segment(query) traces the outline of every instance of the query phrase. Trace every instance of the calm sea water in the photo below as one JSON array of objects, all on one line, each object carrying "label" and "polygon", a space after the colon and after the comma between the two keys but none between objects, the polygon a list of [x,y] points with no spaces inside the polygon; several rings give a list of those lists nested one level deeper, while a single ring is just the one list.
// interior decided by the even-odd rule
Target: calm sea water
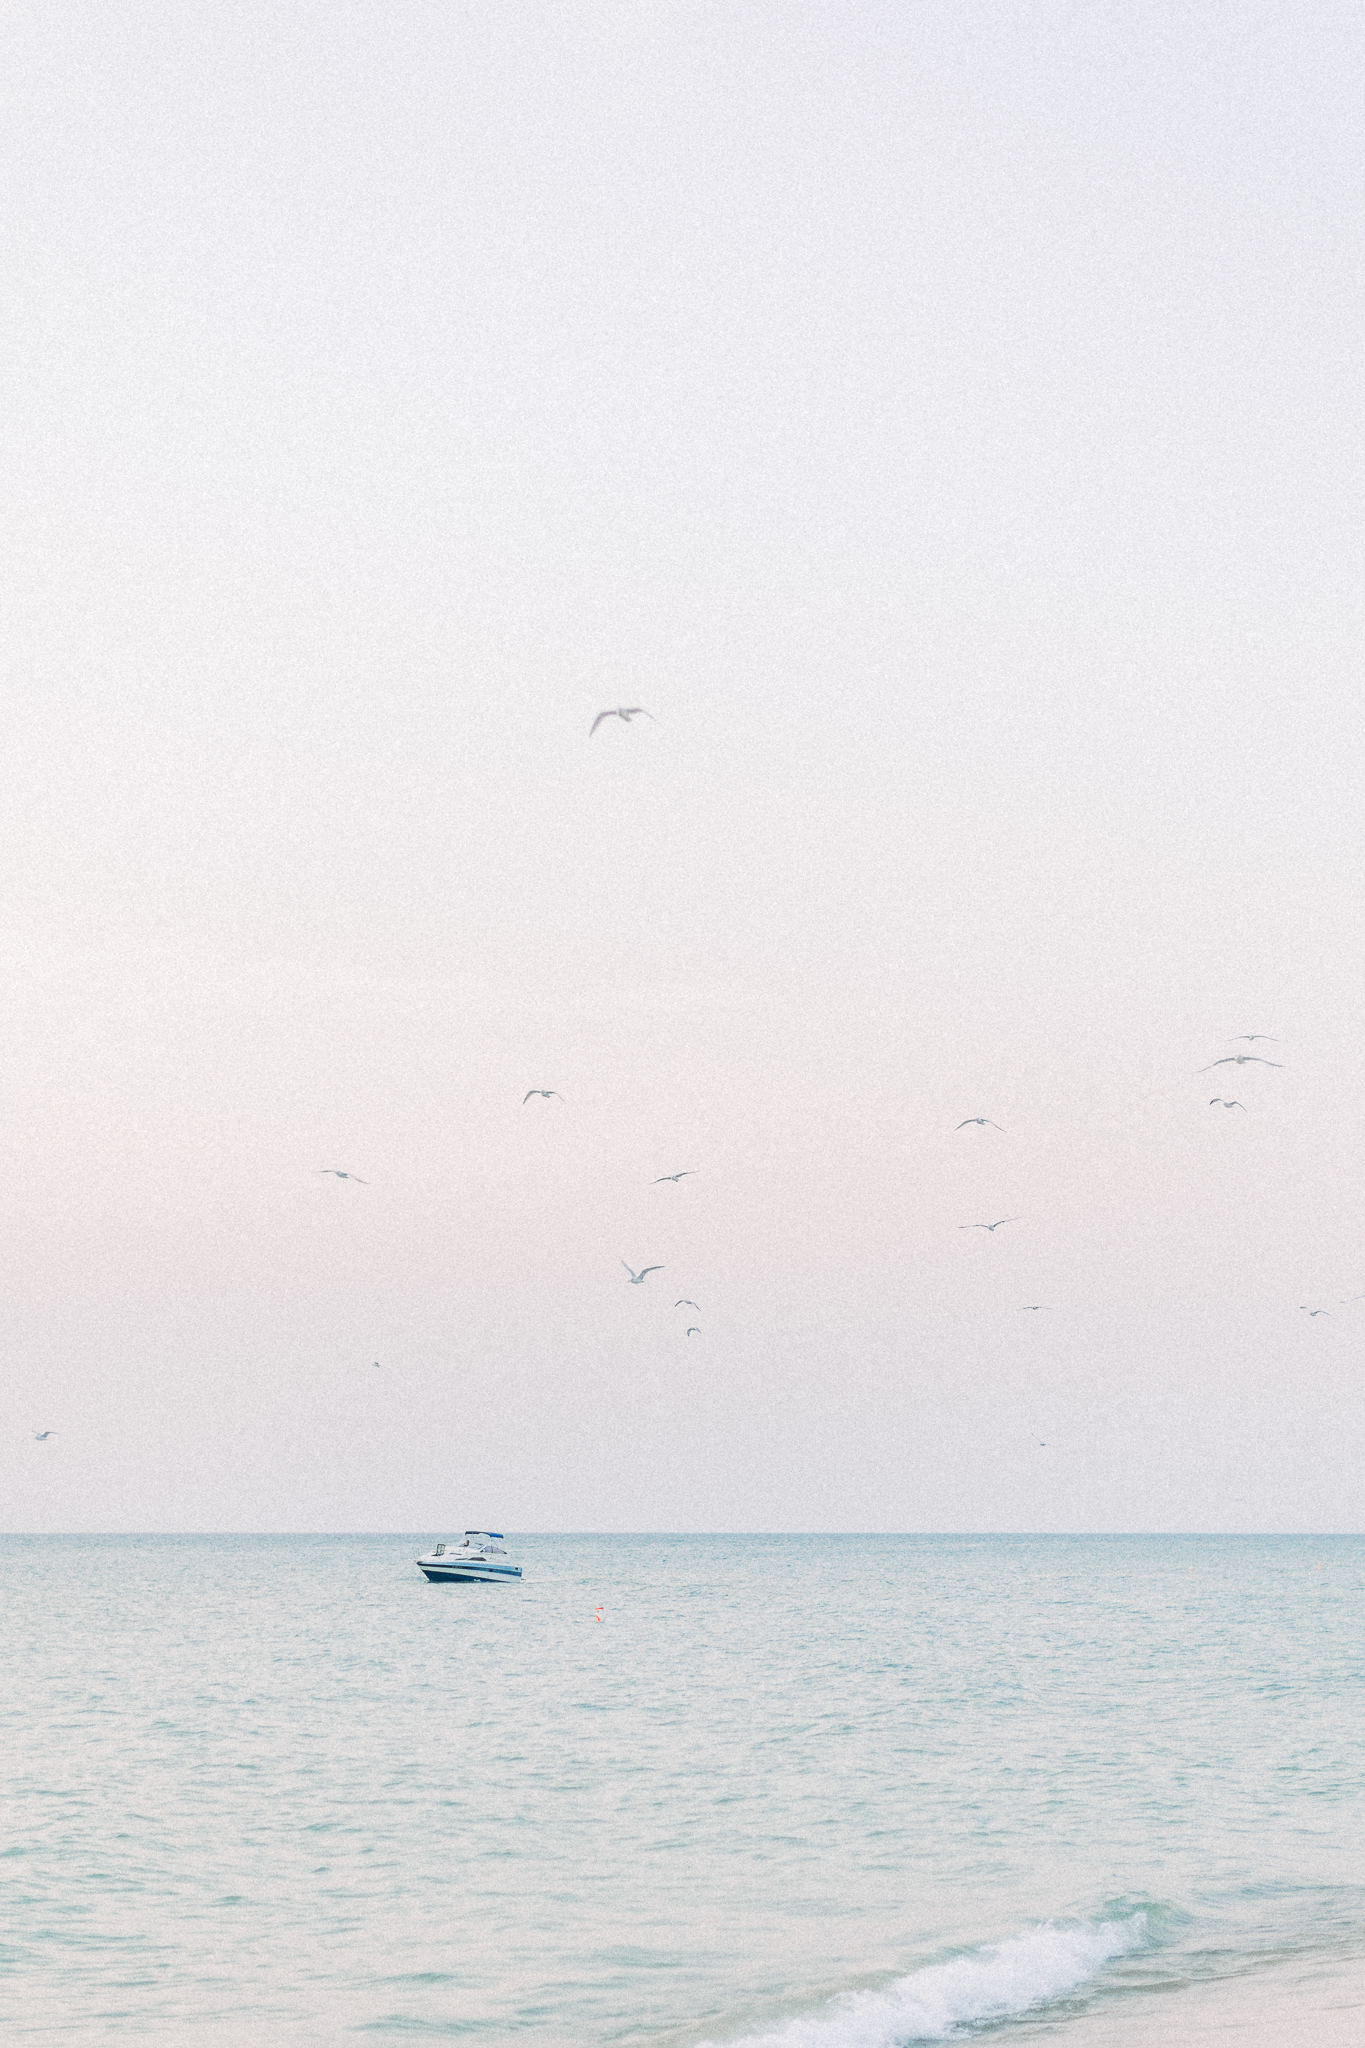
[{"label": "calm sea water", "polygon": [[1303,2016],[1305,2043],[1325,2040],[1330,2011],[1365,2030],[1365,1539],[1335,1538],[509,1537],[527,1576],[519,1587],[427,1586],[412,1561],[442,1530],[415,1537],[0,1538],[4,1642],[0,2017],[14,2040],[329,2043],[357,2039],[796,2048],[887,2048],[960,2035],[1165,2044],[1200,2040],[1199,2014]]}]

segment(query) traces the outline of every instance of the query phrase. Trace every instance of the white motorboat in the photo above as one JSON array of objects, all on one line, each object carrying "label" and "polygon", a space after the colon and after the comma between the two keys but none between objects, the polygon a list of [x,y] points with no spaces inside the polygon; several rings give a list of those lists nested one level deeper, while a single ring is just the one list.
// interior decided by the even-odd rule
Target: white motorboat
[{"label": "white motorboat", "polygon": [[499,1532],[468,1530],[461,1544],[438,1543],[434,1549],[416,1560],[429,1582],[494,1582],[521,1579],[522,1568],[508,1561]]}]

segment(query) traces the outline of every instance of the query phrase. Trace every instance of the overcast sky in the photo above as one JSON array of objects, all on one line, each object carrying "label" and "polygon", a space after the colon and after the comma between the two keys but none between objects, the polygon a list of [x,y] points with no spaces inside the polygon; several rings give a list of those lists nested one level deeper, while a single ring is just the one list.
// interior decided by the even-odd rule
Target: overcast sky
[{"label": "overcast sky", "polygon": [[[3,974],[4,1301],[0,1523],[14,1529],[864,1528],[917,1529],[1362,1528],[1365,1511],[1365,996],[1362,980],[1362,15],[1348,4],[615,0],[20,4],[0,79],[4,191]],[[1199,1068],[1242,1050],[1283,1064]]]}]

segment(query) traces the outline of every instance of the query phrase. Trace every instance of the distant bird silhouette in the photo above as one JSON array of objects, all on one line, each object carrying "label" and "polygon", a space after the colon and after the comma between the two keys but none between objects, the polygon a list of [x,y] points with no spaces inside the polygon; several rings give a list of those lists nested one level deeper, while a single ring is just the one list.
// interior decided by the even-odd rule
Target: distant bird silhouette
[{"label": "distant bird silhouette", "polygon": [[699,1326],[689,1326],[685,1333],[686,1337],[692,1334],[701,1334]]},{"label": "distant bird silhouette", "polygon": [[1238,1100],[1234,1099],[1211,1098],[1209,1106],[1241,1107],[1245,1110],[1245,1105]]},{"label": "distant bird silhouette", "polygon": [[651,1184],[656,1185],[666,1182],[676,1183],[684,1177],[693,1177],[697,1170],[684,1170],[681,1172],[659,1177]]},{"label": "distant bird silhouette", "polygon": [[626,1262],[622,1260],[623,1266],[630,1276],[630,1284],[640,1285],[648,1274],[656,1270],[664,1270],[663,1265],[655,1265],[644,1268],[638,1273],[631,1269]]},{"label": "distant bird silhouette", "polygon": [[323,1174],[329,1174],[344,1180],[352,1180],[364,1185],[369,1185],[368,1181],[363,1180],[352,1173],[338,1169],[319,1169],[315,1172]]},{"label": "distant bird silhouette", "polygon": [[1217,1060],[1204,1069],[1197,1071],[1201,1073],[1210,1071],[1219,1064],[1234,1063],[1238,1064],[1257,1063],[1277,1068],[1283,1067],[1283,1063],[1271,1061],[1260,1056],[1250,1055],[1229,1055]]},{"label": "distant bird silhouette", "polygon": [[380,1369],[380,1361],[374,1361],[373,1364],[374,1369]]},{"label": "distant bird silhouette", "polygon": [[1270,1034],[1255,1033],[1257,1034],[1233,1034],[1233,1042],[1257,1042],[1261,1041],[1280,1042]]},{"label": "distant bird silhouette", "polygon": [[638,715],[649,716],[653,721],[653,716],[641,707],[622,708],[604,710],[596,716],[590,729],[590,737],[594,735],[601,723],[608,718],[616,717],[628,724],[631,719]]},{"label": "distant bird silhouette", "polygon": [[33,1433],[35,1440],[40,1441],[45,1441],[58,1433],[53,1430],[43,1430],[45,1431]]},{"label": "distant bird silhouette", "polygon": [[675,1302],[675,1306],[684,1306],[682,1305],[692,1306],[699,1309],[699,1305],[689,1298]]},{"label": "distant bird silhouette", "polygon": [[1034,1304],[1022,1305],[1022,1312],[1044,1312],[1046,1309],[1046,1305]]},{"label": "distant bird silhouette", "polygon": [[959,1130],[969,1125],[982,1126],[988,1125],[1003,1133],[1003,1129],[991,1119],[980,1117],[967,1118],[955,1128]]},{"label": "distant bird silhouette", "polygon": [[527,1092],[523,1099],[523,1106],[534,1097],[540,1097],[546,1099],[564,1099],[556,1091],[548,1089],[533,1089]]},{"label": "distant bird silhouette", "polygon": [[977,1223],[961,1226],[960,1229],[982,1229],[989,1232],[993,1232],[1008,1222],[1021,1219],[1017,1217],[999,1219],[992,1223]]},{"label": "distant bird silhouette", "polygon": [[1300,1305],[1300,1309],[1310,1314],[1310,1318],[1322,1315],[1330,1315],[1330,1311],[1321,1308],[1313,1309],[1308,1307],[1308,1305]]}]

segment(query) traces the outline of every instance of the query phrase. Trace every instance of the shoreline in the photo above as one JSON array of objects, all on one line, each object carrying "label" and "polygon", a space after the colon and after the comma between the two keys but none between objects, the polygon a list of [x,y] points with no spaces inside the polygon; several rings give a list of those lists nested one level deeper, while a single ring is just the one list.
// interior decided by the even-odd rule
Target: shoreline
[{"label": "shoreline", "polygon": [[1082,2048],[1201,2048],[1314,2048],[1356,2048],[1365,2038],[1365,1959],[1308,1969],[1287,1959],[1281,1965],[1130,2002],[1124,2001],[1073,2019],[1038,2023],[1036,2029],[1022,2029]]}]

